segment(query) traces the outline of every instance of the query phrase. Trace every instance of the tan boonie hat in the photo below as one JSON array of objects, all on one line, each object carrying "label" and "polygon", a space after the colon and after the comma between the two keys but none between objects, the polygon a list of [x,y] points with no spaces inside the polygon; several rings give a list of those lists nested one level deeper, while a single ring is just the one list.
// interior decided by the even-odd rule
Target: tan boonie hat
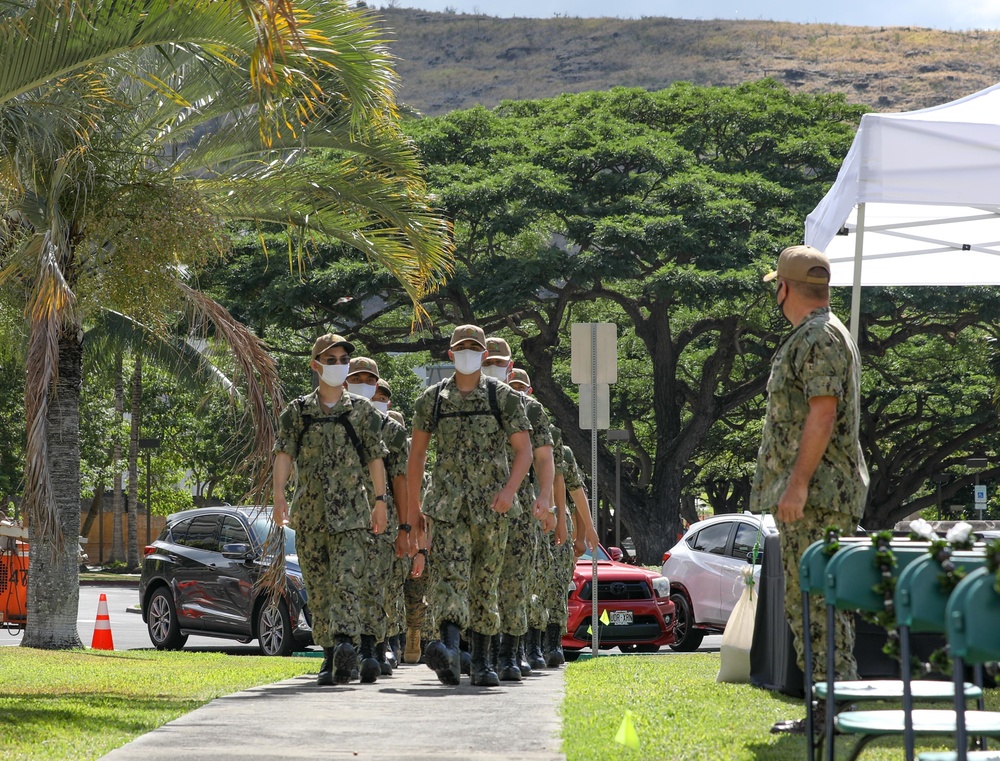
[{"label": "tan boonie hat", "polygon": [[514,383],[520,383],[530,388],[531,384],[530,379],[527,373],[524,369],[514,368],[510,374],[507,381],[508,385]]},{"label": "tan boonie hat", "polygon": [[453,348],[463,341],[470,340],[479,344],[484,350],[487,348],[485,334],[482,328],[474,325],[462,325],[455,328],[452,335],[449,348]]},{"label": "tan boonie hat", "polygon": [[[778,277],[783,279],[797,282],[817,284],[828,284],[830,280],[830,263],[826,254],[810,246],[804,245],[798,245],[785,248],[780,254],[776,270],[764,276],[764,282],[769,282]],[[823,267],[827,273],[825,277],[808,276],[809,270],[816,267]]]},{"label": "tan boonie hat", "polygon": [[374,360],[367,357],[353,357],[350,361],[348,374],[347,377],[349,378],[353,375],[363,373],[369,373],[379,377],[379,373],[377,364]]},{"label": "tan boonie hat", "polygon": [[391,397],[392,393],[391,388],[388,382],[383,379],[379,377],[376,384],[376,393],[383,391],[387,395]]},{"label": "tan boonie hat", "polygon": [[488,352],[488,358],[496,358],[510,360],[511,356],[511,350],[508,344],[504,339],[497,337],[490,337],[486,339],[486,348]]},{"label": "tan boonie hat", "polygon": [[387,414],[392,419],[399,423],[401,425],[405,426],[405,420],[401,412],[394,410],[389,410]]},{"label": "tan boonie hat", "polygon": [[313,345],[311,355],[312,359],[315,359],[328,349],[337,346],[341,346],[350,354],[354,352],[354,345],[343,337],[337,334],[328,333],[316,339]]}]

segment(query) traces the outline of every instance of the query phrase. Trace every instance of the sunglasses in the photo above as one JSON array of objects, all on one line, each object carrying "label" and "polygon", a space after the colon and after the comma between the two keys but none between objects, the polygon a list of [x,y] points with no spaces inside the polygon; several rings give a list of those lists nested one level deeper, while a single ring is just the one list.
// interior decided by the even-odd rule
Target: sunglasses
[{"label": "sunglasses", "polygon": [[340,357],[330,356],[317,358],[317,361],[322,364],[331,365],[338,365],[336,364],[346,365],[350,363],[350,357],[346,355]]}]

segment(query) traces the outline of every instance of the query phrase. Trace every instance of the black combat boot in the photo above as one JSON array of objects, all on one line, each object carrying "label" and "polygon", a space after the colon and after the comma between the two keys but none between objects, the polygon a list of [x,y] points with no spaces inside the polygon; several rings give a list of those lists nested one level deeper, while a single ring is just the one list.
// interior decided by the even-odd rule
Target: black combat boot
[{"label": "black combat boot", "polygon": [[382,641],[377,644],[375,648],[375,657],[378,662],[380,669],[380,675],[385,676],[391,676],[393,672],[392,664],[388,660],[388,650],[386,641]]},{"label": "black combat boot", "polygon": [[464,638],[460,638],[460,669],[462,674],[470,676],[471,664],[470,643]]},{"label": "black combat boot", "polygon": [[516,662],[523,677],[530,676],[532,672],[532,669],[526,658],[525,647],[525,641],[526,635],[522,635],[518,637],[516,653]]},{"label": "black combat boot", "polygon": [[330,686],[334,684],[333,672],[334,648],[333,647],[323,648],[324,658],[317,676],[317,684],[320,686]]},{"label": "black combat boot", "polygon": [[386,661],[394,671],[402,661],[401,656],[401,648],[400,635],[395,635],[387,639]]},{"label": "black combat boot", "polygon": [[490,646],[488,664],[489,669],[499,674],[500,670],[499,661],[499,657],[501,636],[499,633],[490,637]]},{"label": "black combat boot", "polygon": [[490,668],[491,636],[470,631],[471,645],[471,662],[470,681],[473,686],[499,686],[500,681],[496,672]]},{"label": "black combat boot", "polygon": [[534,628],[529,628],[526,638],[526,651],[527,661],[531,669],[541,669],[546,667],[546,661],[542,651],[541,645],[543,634],[541,630]]},{"label": "black combat boot", "polygon": [[426,655],[427,647],[429,646],[430,640],[424,638],[420,638],[420,655],[415,663],[427,665]]},{"label": "black combat boot", "polygon": [[545,650],[545,665],[549,668],[557,668],[565,663],[565,657],[561,646],[562,628],[559,624],[553,624],[551,623],[547,625],[545,636],[546,641]]},{"label": "black combat boot", "polygon": [[520,682],[522,678],[521,671],[516,661],[517,643],[518,637],[515,635],[504,633],[499,636],[498,671],[499,679],[503,681],[511,681]]},{"label": "black combat boot", "polygon": [[335,636],[336,645],[333,649],[333,665],[334,669],[333,680],[335,684],[347,684],[352,678],[352,672],[357,670],[357,656],[351,637],[343,634],[339,634]]},{"label": "black combat boot", "polygon": [[360,640],[360,655],[359,674],[361,683],[368,684],[376,682],[381,672],[379,661],[375,657],[375,637],[372,635],[366,635],[362,634]]},{"label": "black combat boot", "polygon": [[442,683],[448,685],[456,685],[460,684],[461,666],[461,659],[459,647],[461,632],[456,624],[449,622],[441,622],[440,627],[441,639],[432,641],[427,646],[425,653],[427,665],[435,672]]}]

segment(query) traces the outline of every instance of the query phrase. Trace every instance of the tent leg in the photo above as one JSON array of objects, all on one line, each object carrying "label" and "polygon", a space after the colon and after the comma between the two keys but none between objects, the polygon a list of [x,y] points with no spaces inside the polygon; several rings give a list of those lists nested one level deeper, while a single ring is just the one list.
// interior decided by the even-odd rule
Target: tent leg
[{"label": "tent leg", "polygon": [[860,314],[862,257],[865,217],[865,203],[859,203],[857,211],[857,224],[855,250],[854,273],[852,292],[850,327],[851,334],[856,344],[858,343]]}]

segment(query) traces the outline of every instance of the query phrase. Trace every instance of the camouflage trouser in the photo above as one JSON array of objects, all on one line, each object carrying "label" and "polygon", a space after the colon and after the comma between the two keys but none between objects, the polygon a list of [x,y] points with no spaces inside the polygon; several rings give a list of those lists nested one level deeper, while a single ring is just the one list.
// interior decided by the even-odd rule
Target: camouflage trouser
[{"label": "camouflage trouser", "polygon": [[395,636],[403,632],[405,619],[404,586],[409,575],[411,562],[408,556],[397,557],[393,546],[392,562],[386,584],[385,605],[388,623],[387,637]]},{"label": "camouflage trouser", "polygon": [[535,572],[531,579],[529,589],[528,626],[535,629],[544,630],[548,622],[548,611],[545,601],[545,587],[553,571],[553,563],[551,535],[544,532],[540,521],[534,520],[532,527]]},{"label": "camouflage trouser", "polygon": [[369,599],[369,604],[362,612],[362,633],[374,636],[378,643],[386,639],[388,625],[386,599],[387,580],[393,570],[393,539],[386,533],[373,537],[370,547],[368,563],[375,591]]},{"label": "camouflage trouser", "polygon": [[509,518],[488,510],[483,523],[473,523],[466,507],[453,523],[435,520],[431,552],[434,568],[431,596],[434,617],[438,623],[449,622],[456,624],[462,629],[489,635],[500,633],[500,619],[498,605],[498,584],[503,562]]},{"label": "camouflage trouser", "polygon": [[313,641],[321,647],[333,647],[335,634],[343,634],[356,639],[363,632],[363,614],[374,607],[380,610],[382,606],[380,577],[372,562],[373,550],[377,542],[368,529],[357,529],[334,534],[324,531],[298,531],[296,538],[296,547],[312,615]]},{"label": "camouflage trouser", "polygon": [[498,589],[501,632],[520,636],[527,632],[528,624],[527,612],[529,600],[530,588],[536,576],[534,533],[532,524],[540,523],[533,516],[530,510],[523,510],[519,515],[510,519],[502,569]]},{"label": "camouflage trouser", "polygon": [[[854,535],[856,519],[844,513],[820,511],[807,505],[804,519],[791,523],[776,520],[779,531],[785,582],[785,613],[791,629],[799,667],[805,672],[804,651],[803,610],[799,580],[799,562],[808,545],[823,538],[827,526],[839,526],[844,536]],[[835,621],[836,679],[853,680],[858,678],[854,649],[855,638],[852,613],[837,610]],[[813,594],[810,598],[810,624],[814,669],[813,680],[826,679],[827,640],[826,631],[826,607],[822,596]]]},{"label": "camouflage trouser", "polygon": [[554,532],[548,536],[553,559],[552,572],[546,587],[545,596],[549,624],[560,624],[564,632],[568,619],[568,607],[567,603],[569,586],[572,579],[575,566],[575,561],[573,537],[574,527],[572,516],[568,513],[566,517],[567,529],[567,540],[561,545],[556,545]]}]

